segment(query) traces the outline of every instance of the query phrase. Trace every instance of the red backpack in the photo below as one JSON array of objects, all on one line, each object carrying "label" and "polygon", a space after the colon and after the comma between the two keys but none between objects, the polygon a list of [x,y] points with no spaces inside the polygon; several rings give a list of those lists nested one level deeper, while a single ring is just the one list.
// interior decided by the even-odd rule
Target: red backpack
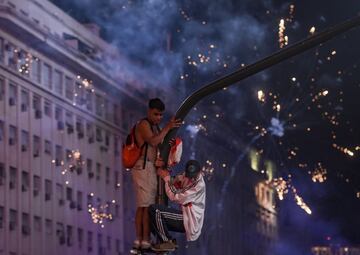
[{"label": "red backpack", "polygon": [[139,147],[137,143],[135,134],[136,124],[135,124],[131,130],[130,134],[127,135],[126,141],[123,145],[122,150],[122,163],[125,168],[133,168],[138,159],[140,158],[142,150],[145,144],[141,147]]},{"label": "red backpack", "polygon": [[[136,123],[131,130],[130,134],[127,136],[125,144],[123,144],[122,151],[122,163],[125,168],[133,168],[135,164],[140,157],[142,152],[142,150],[145,146],[145,151],[143,169],[145,168],[148,147],[148,143],[146,141],[140,148],[138,145],[135,134],[135,130],[137,125]],[[152,130],[152,126],[150,122],[146,117],[144,120],[148,121]],[[161,131],[160,130],[158,126],[156,126],[156,127],[159,133]]]}]

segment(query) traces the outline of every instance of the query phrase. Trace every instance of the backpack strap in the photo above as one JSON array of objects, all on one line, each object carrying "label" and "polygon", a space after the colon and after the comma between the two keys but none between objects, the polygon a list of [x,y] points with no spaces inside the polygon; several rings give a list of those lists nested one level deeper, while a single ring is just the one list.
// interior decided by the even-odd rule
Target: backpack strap
[{"label": "backpack strap", "polygon": [[[145,145],[145,150],[143,164],[143,169],[145,169],[147,158],[148,147],[148,143],[147,142],[144,142],[143,146],[142,144],[142,149]],[[141,120],[146,120],[149,124],[152,131],[153,132],[152,124],[151,123],[148,119],[149,118],[144,118]]]}]

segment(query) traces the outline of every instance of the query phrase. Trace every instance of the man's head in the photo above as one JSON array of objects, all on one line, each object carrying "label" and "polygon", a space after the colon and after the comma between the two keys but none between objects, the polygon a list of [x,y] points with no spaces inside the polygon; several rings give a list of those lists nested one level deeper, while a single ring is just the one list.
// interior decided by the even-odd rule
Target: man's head
[{"label": "man's head", "polygon": [[195,160],[190,160],[186,163],[185,170],[185,176],[191,179],[196,178],[200,172],[201,171],[201,167],[199,162]]},{"label": "man's head", "polygon": [[163,113],[165,110],[165,106],[163,102],[158,98],[153,98],[155,99],[150,99],[148,105],[148,118],[152,124],[156,125],[160,123],[163,117]]}]

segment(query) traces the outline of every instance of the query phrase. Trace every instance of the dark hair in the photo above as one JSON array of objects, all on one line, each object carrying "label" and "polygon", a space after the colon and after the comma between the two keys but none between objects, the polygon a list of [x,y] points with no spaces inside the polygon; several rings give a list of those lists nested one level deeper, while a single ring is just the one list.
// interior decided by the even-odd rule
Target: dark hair
[{"label": "dark hair", "polygon": [[190,160],[186,163],[185,170],[185,176],[189,178],[193,178],[197,176],[201,169],[200,163],[198,161],[194,160]]},{"label": "dark hair", "polygon": [[163,102],[158,98],[152,98],[154,99],[150,99],[148,105],[149,109],[156,109],[160,111],[164,111],[165,110],[165,106]]}]

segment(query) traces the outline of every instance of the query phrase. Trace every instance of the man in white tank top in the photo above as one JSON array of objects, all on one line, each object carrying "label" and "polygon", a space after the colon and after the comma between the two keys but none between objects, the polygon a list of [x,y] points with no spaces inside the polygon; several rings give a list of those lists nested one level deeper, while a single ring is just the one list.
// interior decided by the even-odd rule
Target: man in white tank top
[{"label": "man in white tank top", "polygon": [[136,197],[136,202],[137,206],[135,218],[136,235],[136,239],[134,242],[134,248],[138,249],[139,248],[146,249],[150,248],[150,237],[148,207],[152,204],[154,204],[157,190],[157,179],[155,163],[158,145],[162,143],[163,139],[170,130],[181,125],[181,121],[172,119],[170,121],[162,130],[158,127],[163,117],[163,113],[165,110],[165,105],[160,99],[154,98],[149,101],[149,106],[147,114],[147,118],[142,119],[137,125],[135,131],[136,140],[139,147],[142,147],[142,154],[132,169],[132,176]]}]

